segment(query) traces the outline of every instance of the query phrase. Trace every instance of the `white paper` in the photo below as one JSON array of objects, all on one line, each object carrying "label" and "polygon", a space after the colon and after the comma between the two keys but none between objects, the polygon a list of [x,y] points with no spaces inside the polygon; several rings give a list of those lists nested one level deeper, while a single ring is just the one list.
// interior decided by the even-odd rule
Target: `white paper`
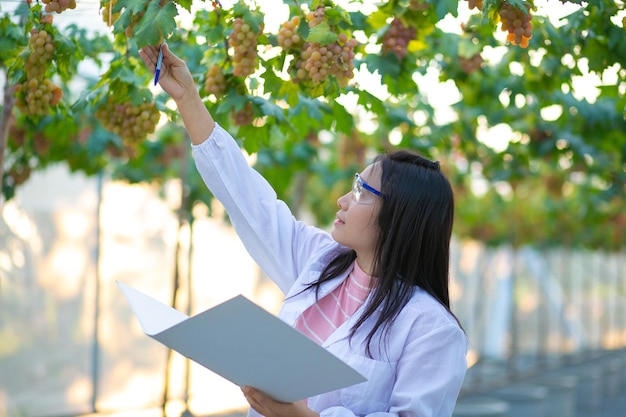
[{"label": "white paper", "polygon": [[120,287],[146,334],[151,337],[239,386],[247,385],[258,389],[278,401],[291,402],[366,381],[366,378],[335,356],[281,320],[241,295],[235,297],[195,316],[190,317],[118,281]]}]

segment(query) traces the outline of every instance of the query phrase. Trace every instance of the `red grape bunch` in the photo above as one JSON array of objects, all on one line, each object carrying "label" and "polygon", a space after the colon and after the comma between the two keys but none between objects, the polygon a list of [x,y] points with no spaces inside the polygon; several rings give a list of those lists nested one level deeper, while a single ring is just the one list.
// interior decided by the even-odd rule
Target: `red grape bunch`
[{"label": "red grape bunch", "polygon": [[530,40],[532,37],[532,25],[531,21],[532,17],[530,9],[531,7],[527,2],[525,5],[526,11],[521,10],[507,2],[504,2],[501,7],[499,14],[502,22],[501,31],[508,31],[507,40],[514,45],[518,45],[523,48],[527,48]]},{"label": "red grape bunch", "polygon": [[403,59],[408,53],[407,47],[409,42],[415,39],[417,34],[416,28],[409,26],[405,26],[399,18],[394,18],[390,25],[389,29],[384,34],[381,40],[383,54],[392,53],[396,55],[399,59]]},{"label": "red grape bunch", "polygon": [[[348,81],[354,77],[354,59],[355,55],[354,50],[358,43],[354,38],[348,38],[348,35],[344,33],[339,33],[336,41],[325,45],[314,42],[305,42],[303,46],[303,50],[299,60],[295,64],[296,72],[295,83],[309,78],[315,84],[323,83],[330,76],[334,76],[342,86],[347,85]],[[307,16],[308,24],[311,29],[321,23],[324,19],[325,13],[325,6],[320,6],[314,12],[310,12]]]},{"label": "red grape bunch", "polygon": [[44,10],[49,13],[53,12],[60,13],[68,9],[76,9],[76,0],[41,0],[45,5]]},{"label": "red grape bunch", "polygon": [[468,6],[470,10],[474,9],[475,8],[479,10],[480,11],[482,11],[483,5],[483,0],[465,0],[468,2]]},{"label": "red grape bunch", "polygon": [[122,140],[127,148],[133,149],[151,133],[153,133],[160,118],[160,114],[153,102],[145,102],[138,105],[133,105],[129,102],[120,103],[116,103],[111,95],[106,104],[98,108],[95,114],[96,118],[101,122],[105,129],[121,137]]},{"label": "red grape bunch", "polygon": [[48,79],[45,78],[46,69],[53,56],[54,48],[52,36],[45,30],[32,29],[30,34],[29,45],[29,54],[26,59],[25,66],[26,80],[22,83],[18,84],[16,90],[16,104],[19,110],[25,114],[32,116],[41,116],[46,114],[50,111],[50,106],[56,106],[60,101],[63,95],[62,90]]},{"label": "red grape bunch", "polygon": [[231,119],[233,120],[234,124],[238,126],[242,126],[251,125],[254,119],[254,110],[251,102],[248,101],[242,108],[237,111],[233,108],[231,111]]},{"label": "red grape bunch", "polygon": [[300,46],[302,40],[300,36],[297,31],[300,23],[300,16],[294,16],[289,20],[282,24],[278,34],[277,39],[279,46],[285,50],[296,48]]},{"label": "red grape bunch", "polygon": [[410,0],[408,8],[413,11],[423,11],[427,10],[430,6],[430,2],[429,4],[426,0]]},{"label": "red grape bunch", "polygon": [[217,64],[214,64],[209,67],[205,76],[204,89],[206,93],[216,95],[214,96],[218,98],[223,95],[227,87],[225,78],[223,73],[221,69]]},{"label": "red grape bunch", "polygon": [[480,54],[481,53],[477,53],[470,57],[463,57],[459,56],[458,60],[461,68],[465,73],[469,74],[476,71],[480,70],[483,66],[484,60]]},{"label": "red grape bunch", "polygon": [[254,29],[239,16],[233,23],[233,30],[230,35],[229,40],[229,44],[234,50],[234,63],[233,74],[236,76],[247,76],[253,74],[257,66],[257,40],[260,33],[254,31]]}]

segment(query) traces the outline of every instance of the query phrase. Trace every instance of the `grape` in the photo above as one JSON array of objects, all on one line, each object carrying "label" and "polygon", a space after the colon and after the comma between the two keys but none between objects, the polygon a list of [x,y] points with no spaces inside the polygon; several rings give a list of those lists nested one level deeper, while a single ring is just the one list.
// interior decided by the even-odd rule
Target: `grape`
[{"label": "grape", "polygon": [[29,41],[29,48],[30,52],[25,63],[25,71],[28,79],[39,79],[43,78],[46,68],[46,64],[53,58],[54,46],[52,40],[52,36],[45,30],[32,29]]},{"label": "grape", "polygon": [[207,93],[215,95],[217,97],[223,95],[226,90],[226,81],[221,69],[219,66],[214,64],[208,70],[205,77],[204,89]]},{"label": "grape", "polygon": [[47,65],[52,59],[54,51],[54,45],[52,41],[52,36],[45,30],[40,30],[35,28],[30,31],[29,46],[29,53],[25,61],[25,71],[26,75],[25,80],[18,84],[15,92],[16,100],[16,105],[21,112],[30,116],[42,116],[49,113],[51,106],[57,106],[63,95],[62,90],[48,79],[45,78],[45,74]]},{"label": "grape", "polygon": [[322,5],[320,5],[314,10],[316,11],[309,12],[306,16],[306,18],[308,22],[309,27],[312,28],[318,25],[324,21],[325,19],[325,11],[326,7]]},{"label": "grape", "polygon": [[300,36],[297,31],[300,23],[300,16],[293,16],[290,20],[282,24],[277,37],[278,42],[279,46],[285,50],[292,48],[298,48],[302,42],[302,38]]},{"label": "grape", "polygon": [[504,1],[499,12],[502,24],[501,29],[503,31],[508,31],[507,40],[514,45],[518,45],[523,48],[527,48],[529,41],[532,37],[532,28],[530,6],[528,3],[525,4],[526,12]]},{"label": "grape", "polygon": [[37,132],[34,136],[32,141],[33,147],[37,155],[41,157],[45,157],[49,152],[52,145],[52,141],[43,134],[41,132]]},{"label": "grape", "polygon": [[231,118],[235,125],[240,126],[251,125],[254,119],[254,114],[253,107],[251,102],[247,102],[241,109],[237,111],[233,108],[231,112]]},{"label": "grape", "polygon": [[133,149],[151,133],[153,133],[160,118],[160,114],[153,102],[146,102],[133,106],[130,102],[116,103],[111,95],[105,104],[97,109],[95,116],[102,124],[105,129],[121,137],[127,149]]},{"label": "grape", "polygon": [[384,34],[381,41],[383,54],[392,53],[396,55],[399,59],[403,59],[408,53],[407,47],[409,42],[415,39],[417,32],[415,27],[406,27],[399,18],[395,18],[391,23],[389,29]]},{"label": "grape", "polygon": [[234,63],[233,74],[236,76],[247,76],[253,74],[257,66],[257,40],[260,33],[255,32],[251,26],[245,22],[242,18],[238,17],[233,21],[233,30],[229,37],[229,46],[233,47],[234,53],[233,59]]},{"label": "grape", "polygon": [[40,21],[41,24],[52,24],[54,19],[54,16],[51,14],[46,14],[41,16]]},{"label": "grape", "polygon": [[76,9],[76,0],[41,0],[45,5],[44,10],[48,13],[56,12],[57,13],[61,13],[68,9]]},{"label": "grape", "polygon": [[[294,76],[292,81],[299,82],[306,80],[310,80],[315,84],[319,84],[325,82],[330,76],[334,76],[342,86],[347,85],[348,81],[354,77],[354,49],[358,43],[354,38],[349,38],[346,33],[338,33],[336,41],[325,45],[313,42],[305,42],[300,56],[292,65],[291,71]],[[322,23],[325,17],[325,6],[319,6],[315,11],[307,14],[307,19],[310,29]]]}]

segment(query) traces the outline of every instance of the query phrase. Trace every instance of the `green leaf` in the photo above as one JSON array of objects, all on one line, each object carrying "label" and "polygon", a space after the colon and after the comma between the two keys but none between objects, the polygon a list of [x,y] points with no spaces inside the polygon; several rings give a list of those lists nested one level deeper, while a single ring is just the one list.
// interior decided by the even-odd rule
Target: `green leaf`
[{"label": "green leaf", "polygon": [[134,36],[137,43],[137,47],[141,48],[147,45],[157,45],[165,39],[176,29],[175,16],[179,15],[174,2],[166,2],[164,6],[160,7],[158,1],[151,1],[145,13],[137,24],[136,31],[134,31]]},{"label": "green leaf", "polygon": [[114,5],[112,9],[113,13],[119,13],[125,7],[132,15],[136,15],[144,11],[150,3],[159,3],[158,1],[150,0],[118,0]]},{"label": "green leaf", "polygon": [[336,101],[333,101],[332,106],[332,112],[335,117],[335,129],[339,132],[349,135],[354,127],[354,119],[352,115],[347,111],[345,107],[340,104]]},{"label": "green leaf", "polygon": [[337,39],[337,34],[331,31],[330,28],[326,22],[323,22],[310,29],[309,34],[306,38],[306,41],[316,43],[318,43],[323,46],[335,42]]},{"label": "green leaf", "polygon": [[459,4],[458,0],[437,0],[433,3],[435,4],[435,9],[436,15],[439,20],[443,19],[447,14],[451,14],[454,18],[458,16],[458,10]]},{"label": "green leaf", "polygon": [[189,12],[191,12],[191,7],[193,3],[193,0],[176,0],[176,3],[182,7]]},{"label": "green leaf", "polygon": [[274,103],[264,99],[260,97],[255,97],[252,101],[259,107],[264,116],[274,117],[278,122],[284,121],[285,117],[285,111],[280,107]]}]

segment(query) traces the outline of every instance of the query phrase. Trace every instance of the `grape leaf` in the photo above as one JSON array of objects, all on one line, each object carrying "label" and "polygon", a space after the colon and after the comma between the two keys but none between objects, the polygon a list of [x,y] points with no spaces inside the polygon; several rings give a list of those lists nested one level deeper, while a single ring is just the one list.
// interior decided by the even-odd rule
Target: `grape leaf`
[{"label": "grape leaf", "polygon": [[155,3],[158,5],[159,2],[148,0],[119,0],[114,4],[112,9],[113,13],[118,13],[124,8],[128,10],[132,15],[136,15],[142,13],[147,7],[151,3]]},{"label": "grape leaf", "polygon": [[443,19],[447,14],[451,14],[454,18],[458,16],[458,8],[459,4],[458,0],[439,0],[435,2],[435,10],[438,20]]},{"label": "grape leaf", "polygon": [[322,22],[314,27],[310,29],[309,34],[306,39],[306,41],[311,42],[318,43],[323,46],[331,43],[337,41],[337,34],[331,31],[330,28],[326,22]]},{"label": "grape leaf", "polygon": [[156,45],[160,43],[166,38],[175,30],[176,26],[175,18],[178,14],[175,4],[171,2],[167,2],[163,7],[159,7],[159,2],[153,0],[149,5],[141,19],[138,23],[134,34],[138,49],[148,45]]},{"label": "grape leaf", "polygon": [[191,12],[192,0],[176,0],[176,3],[182,7],[189,12]]}]

